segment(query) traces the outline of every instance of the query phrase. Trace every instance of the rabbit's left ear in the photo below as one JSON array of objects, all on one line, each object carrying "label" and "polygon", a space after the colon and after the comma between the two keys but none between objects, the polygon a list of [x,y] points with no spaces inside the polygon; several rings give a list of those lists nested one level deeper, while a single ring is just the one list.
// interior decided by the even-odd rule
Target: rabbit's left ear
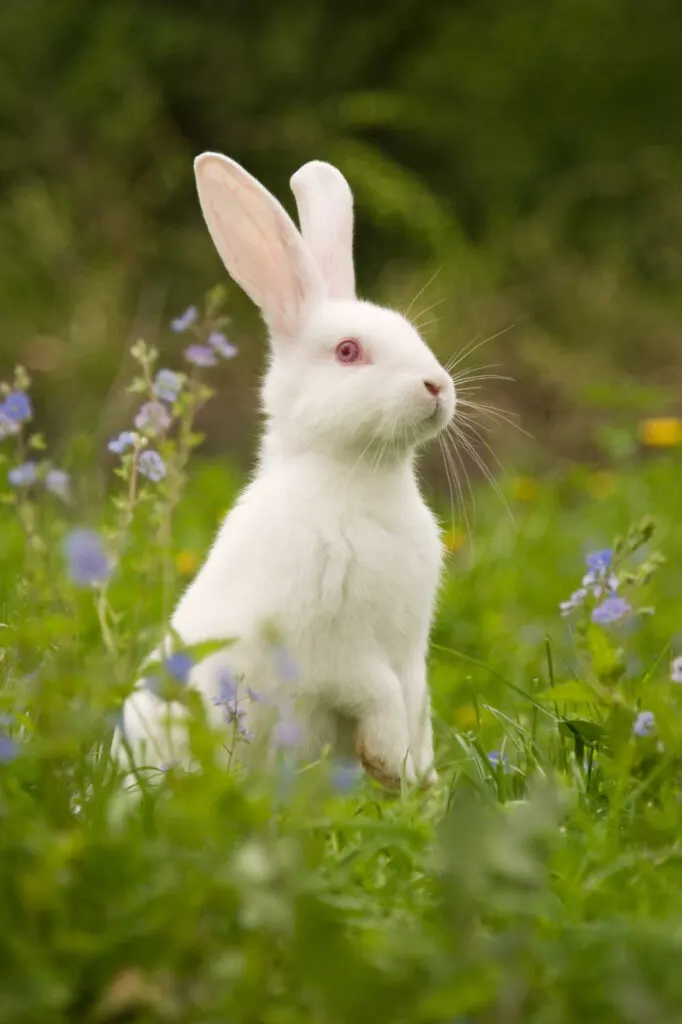
[{"label": "rabbit's left ear", "polygon": [[353,196],[347,181],[336,167],[321,161],[312,161],[302,166],[291,178],[290,183],[298,208],[301,233],[304,240],[319,266],[330,298],[347,299],[355,297],[355,279],[353,259]]}]

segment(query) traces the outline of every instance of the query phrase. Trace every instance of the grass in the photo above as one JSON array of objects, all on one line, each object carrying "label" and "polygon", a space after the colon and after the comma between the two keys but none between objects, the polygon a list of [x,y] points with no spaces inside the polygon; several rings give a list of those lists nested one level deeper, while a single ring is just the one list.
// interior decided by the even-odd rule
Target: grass
[{"label": "grass", "polygon": [[[217,769],[212,759],[216,740],[197,721],[193,743],[203,771],[188,775],[171,766],[137,805],[120,801],[119,777],[106,756],[117,711],[176,596],[241,482],[224,464],[197,461],[186,481],[186,459],[195,442],[190,418],[209,393],[193,378],[177,414],[185,441],[158,443],[169,473],[159,484],[135,477],[133,454],[122,456],[111,500],[96,514],[78,443],[73,450],[73,500],[67,505],[40,485],[2,490],[0,600],[0,1020],[50,1023],[83,1021],[302,1022],[558,1024],[571,1021],[672,1021],[680,1019],[682,921],[682,688],[671,680],[671,661],[679,649],[682,543],[679,522],[682,492],[679,454],[633,455],[607,474],[575,466],[548,479],[502,481],[515,523],[488,486],[477,489],[472,538],[453,534],[430,655],[441,783],[434,791],[389,797],[367,778],[343,777],[331,761],[299,766],[285,750],[272,769],[249,776]],[[593,602],[566,619],[557,608],[581,582],[586,553],[615,545],[615,567],[632,612],[611,626],[591,622]],[[116,572],[102,586],[79,587],[70,578],[62,551],[63,537],[86,518],[116,555]],[[24,426],[21,453],[5,441],[5,471],[31,448],[42,459],[40,438],[32,441]],[[142,347],[139,391],[150,387],[153,357]],[[643,709],[654,712],[655,728],[649,736],[632,733]]]}]

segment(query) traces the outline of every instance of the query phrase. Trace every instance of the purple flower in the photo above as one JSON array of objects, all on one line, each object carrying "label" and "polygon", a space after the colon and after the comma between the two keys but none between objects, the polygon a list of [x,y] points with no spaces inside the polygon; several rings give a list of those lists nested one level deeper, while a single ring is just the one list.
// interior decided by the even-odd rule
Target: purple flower
[{"label": "purple flower", "polygon": [[641,711],[637,716],[633,725],[632,731],[634,735],[641,738],[649,736],[655,731],[656,725],[654,712],[649,711]]},{"label": "purple flower", "polygon": [[614,553],[612,549],[605,549],[586,555],[586,564],[589,570],[594,573],[600,575],[605,575],[612,562]]},{"label": "purple flower", "polygon": [[13,391],[6,397],[2,407],[3,414],[6,418],[15,423],[22,423],[31,419],[33,412],[32,404],[27,394],[22,391]]},{"label": "purple flower", "polygon": [[165,432],[171,425],[172,419],[165,406],[159,401],[151,401],[144,404],[139,411],[135,419],[135,425],[138,430],[144,430],[152,436]]},{"label": "purple flower", "polygon": [[671,680],[676,683],[682,683],[682,656],[674,659],[671,668]]},{"label": "purple flower", "polygon": [[234,724],[240,737],[247,742],[252,739],[252,734],[244,725],[242,720],[246,715],[246,711],[239,707],[237,686],[231,673],[227,669],[223,669],[220,674],[218,685],[218,695],[213,698],[213,705],[222,707],[226,725]]},{"label": "purple flower", "polygon": [[158,482],[164,478],[167,472],[165,464],[159,453],[153,450],[146,450],[139,456],[139,470],[141,474],[153,482]]},{"label": "purple flower", "polygon": [[104,583],[111,574],[111,564],[103,545],[100,535],[94,531],[80,528],[73,531],[67,535],[64,541],[64,550],[67,560],[70,577],[76,584],[85,586]]},{"label": "purple flower", "polygon": [[488,760],[493,769],[498,770],[500,767],[505,774],[511,771],[506,755],[501,751],[494,750],[496,751],[490,751],[487,755]]},{"label": "purple flower", "polygon": [[45,485],[47,490],[67,503],[71,498],[70,486],[70,477],[68,473],[60,469],[52,469],[47,472],[45,479]]},{"label": "purple flower", "polygon": [[230,359],[235,357],[238,353],[238,348],[230,342],[222,332],[218,331],[212,331],[209,335],[208,340],[208,344],[220,355],[225,359]]},{"label": "purple flower", "polygon": [[595,624],[604,625],[613,623],[621,619],[632,611],[631,607],[629,603],[623,598],[615,596],[610,596],[600,605],[595,608],[592,613],[592,620]]},{"label": "purple flower", "polygon": [[15,759],[18,753],[18,748],[16,742],[12,739],[4,734],[0,734],[0,763],[5,764],[9,763]]},{"label": "purple flower", "polygon": [[272,732],[272,740],[275,746],[281,749],[291,749],[299,746],[302,739],[302,730],[300,725],[294,718],[289,710],[285,710],[281,715],[280,719],[275,725]]},{"label": "purple flower", "polygon": [[355,789],[361,776],[361,772],[358,763],[347,759],[337,759],[332,766],[331,782],[334,788],[337,792],[345,794]]},{"label": "purple flower", "polygon": [[187,683],[189,675],[194,663],[192,657],[185,652],[180,651],[171,655],[165,660],[164,665],[167,672],[177,681],[184,685]]},{"label": "purple flower", "polygon": [[198,367],[214,367],[217,363],[217,358],[214,349],[208,346],[199,344],[193,344],[186,349],[184,354],[187,361]]},{"label": "purple flower", "polygon": [[129,448],[133,448],[138,438],[137,434],[131,431],[124,431],[118,435],[118,437],[110,441],[108,445],[108,450],[115,454],[123,454]]},{"label": "purple flower", "polygon": [[8,473],[8,482],[15,487],[26,487],[35,483],[37,479],[37,467],[35,462],[28,461]]},{"label": "purple flower", "polygon": [[273,647],[273,654],[275,662],[275,668],[280,679],[284,682],[293,683],[297,681],[299,677],[298,669],[296,664],[288,650],[283,646],[276,643]]},{"label": "purple flower", "polygon": [[588,594],[588,590],[584,587],[575,591],[567,601],[561,602],[559,606],[562,617],[565,617],[569,615],[575,610],[582,606]]},{"label": "purple flower", "polygon": [[198,317],[198,310],[196,306],[190,306],[180,315],[171,321],[171,330],[176,333],[183,333],[189,329],[196,321]]},{"label": "purple flower", "polygon": [[262,699],[260,695],[250,687],[247,686],[247,693],[251,701],[256,703],[260,703]]},{"label": "purple flower", "polygon": [[182,389],[184,383],[182,376],[168,369],[161,369],[157,374],[153,386],[152,391],[155,398],[171,403],[175,402]]},{"label": "purple flower", "polygon": [[228,704],[236,702],[237,694],[237,684],[231,672],[226,668],[222,668],[218,676],[218,695],[214,698],[213,703],[217,706],[224,706]]}]

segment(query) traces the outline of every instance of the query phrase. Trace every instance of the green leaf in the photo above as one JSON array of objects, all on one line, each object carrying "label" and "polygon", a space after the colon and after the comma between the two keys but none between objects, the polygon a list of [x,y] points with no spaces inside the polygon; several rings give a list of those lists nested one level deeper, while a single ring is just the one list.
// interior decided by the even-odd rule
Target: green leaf
[{"label": "green leaf", "polygon": [[589,721],[577,719],[565,719],[559,723],[559,731],[564,737],[580,740],[583,744],[591,746],[596,744],[603,740],[606,734],[605,728],[601,725],[597,723]]},{"label": "green leaf", "polygon": [[594,703],[598,702],[598,697],[587,684],[574,680],[569,680],[543,691],[537,695],[537,699],[548,703],[559,702],[578,704],[585,703]]}]

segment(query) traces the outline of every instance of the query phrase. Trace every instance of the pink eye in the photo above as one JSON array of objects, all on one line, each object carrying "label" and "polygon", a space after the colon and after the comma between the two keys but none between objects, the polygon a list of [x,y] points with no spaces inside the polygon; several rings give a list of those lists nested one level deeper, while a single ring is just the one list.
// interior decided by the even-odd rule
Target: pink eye
[{"label": "pink eye", "polygon": [[336,346],[336,357],[338,362],[346,364],[355,363],[363,360],[364,353],[358,341],[354,339],[344,339]]}]

